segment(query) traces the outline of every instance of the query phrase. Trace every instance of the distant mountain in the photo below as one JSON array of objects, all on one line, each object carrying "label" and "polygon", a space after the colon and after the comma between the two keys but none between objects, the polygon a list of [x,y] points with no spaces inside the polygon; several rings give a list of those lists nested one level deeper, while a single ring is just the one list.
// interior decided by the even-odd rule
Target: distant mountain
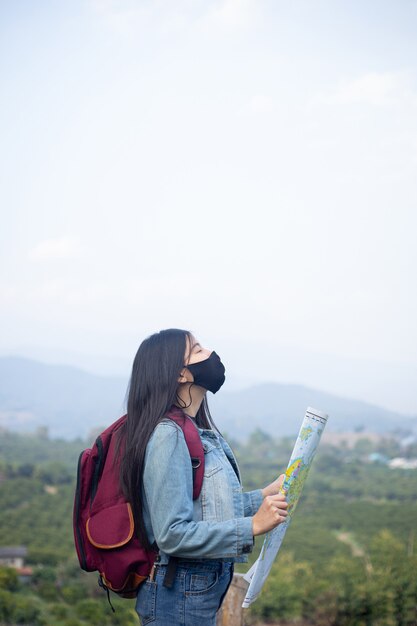
[{"label": "distant mountain", "polygon": [[0,425],[12,430],[23,431],[33,430],[40,426],[47,426],[52,436],[67,438],[85,437],[95,427],[108,424],[123,413],[123,403],[127,386],[127,379],[103,377],[88,373],[74,367],[59,365],[48,365],[20,357],[2,357],[0,361]]},{"label": "distant mountain", "polygon": [[[58,365],[48,365],[20,357],[1,357],[0,362],[0,427],[20,431],[32,431],[41,426],[46,426],[52,436],[67,438],[85,437],[95,428],[109,424],[124,413],[124,400],[128,383],[127,379],[97,376],[73,367]],[[330,417],[328,429],[335,431],[350,431],[360,428],[376,432],[409,431],[417,429],[417,419],[362,402],[336,396],[302,386],[269,383],[234,392],[222,391],[214,396],[210,395],[209,402],[215,421],[221,430],[236,438],[244,438],[257,427],[276,436],[296,434],[307,405],[329,412]]]},{"label": "distant mountain", "polygon": [[239,436],[245,437],[255,429],[259,428],[276,436],[292,435],[297,432],[301,421],[308,406],[321,410],[329,414],[328,430],[349,432],[359,429],[380,433],[417,431],[417,418],[403,415],[360,401],[341,397],[299,385],[287,385],[275,383],[264,383],[240,391],[218,394],[212,398],[210,404],[214,417],[221,414],[223,427],[229,433],[239,433]]}]

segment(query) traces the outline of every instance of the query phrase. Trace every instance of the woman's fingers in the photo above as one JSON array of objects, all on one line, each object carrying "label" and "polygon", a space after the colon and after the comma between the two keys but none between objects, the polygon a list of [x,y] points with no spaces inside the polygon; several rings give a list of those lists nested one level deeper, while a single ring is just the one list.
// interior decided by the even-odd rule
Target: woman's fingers
[{"label": "woman's fingers", "polygon": [[276,495],[266,496],[257,512],[252,519],[253,534],[256,535],[264,533],[272,529],[285,520],[288,515],[287,509],[288,504],[284,495],[282,494],[274,494]]},{"label": "woman's fingers", "polygon": [[286,501],[285,496],[281,495],[275,496],[271,496],[271,500],[269,503],[269,505],[275,513],[276,517],[287,517],[288,513],[287,510],[288,506],[288,502]]},{"label": "woman's fingers", "polygon": [[287,510],[288,504],[285,499],[286,498],[282,494],[278,494],[273,496],[269,496],[266,498],[267,502],[267,506],[274,512],[276,518],[281,517],[287,517],[288,513]]},{"label": "woman's fingers", "polygon": [[268,504],[268,506],[278,506],[282,508],[287,508],[288,504],[286,500],[286,496],[282,494],[277,494],[275,495],[266,497],[265,500]]}]

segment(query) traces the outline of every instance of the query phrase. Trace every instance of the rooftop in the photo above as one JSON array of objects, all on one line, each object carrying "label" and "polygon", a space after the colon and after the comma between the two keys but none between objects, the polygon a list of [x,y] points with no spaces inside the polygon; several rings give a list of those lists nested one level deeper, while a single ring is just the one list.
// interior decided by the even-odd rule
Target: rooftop
[{"label": "rooftop", "polygon": [[5,546],[0,548],[0,558],[16,558],[20,557],[23,558],[27,556],[27,548],[24,546]]}]

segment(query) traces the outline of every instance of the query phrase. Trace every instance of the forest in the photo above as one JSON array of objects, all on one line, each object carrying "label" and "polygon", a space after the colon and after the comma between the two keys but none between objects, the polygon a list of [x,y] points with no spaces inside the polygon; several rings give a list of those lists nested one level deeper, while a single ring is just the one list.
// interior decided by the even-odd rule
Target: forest
[{"label": "forest", "polygon": [[[416,444],[404,450],[394,437],[373,443],[364,436],[354,447],[321,444],[295,515],[275,564],[260,597],[246,613],[246,624],[267,623],[284,626],[417,626],[417,470],[390,469],[386,464],[369,462],[369,453],[378,452],[387,456],[417,456]],[[0,625],[56,626],[121,625],[138,624],[133,601],[112,597],[115,613],[111,611],[106,595],[97,585],[97,575],[81,572],[75,555],[72,532],[72,509],[77,459],[81,450],[90,444],[83,441],[50,440],[46,431],[40,429],[35,435],[20,435],[2,431],[0,439],[0,546],[26,546],[28,553],[25,563],[33,572],[29,582],[22,582],[13,568],[0,567]],[[293,444],[292,438],[274,439],[257,429],[245,443],[230,440],[239,462],[245,490],[264,486],[285,470]],[[258,537],[249,564],[239,565],[237,571],[245,572],[256,558],[263,541]]]}]

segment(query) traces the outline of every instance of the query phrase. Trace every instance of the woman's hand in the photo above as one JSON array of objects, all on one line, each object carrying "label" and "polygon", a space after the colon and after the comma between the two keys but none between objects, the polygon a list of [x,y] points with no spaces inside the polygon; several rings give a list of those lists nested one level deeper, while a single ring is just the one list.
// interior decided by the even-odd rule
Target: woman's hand
[{"label": "woman's hand", "polygon": [[278,478],[263,489],[261,491],[263,498],[264,498],[271,495],[275,495],[279,493],[283,482],[285,478],[285,474],[281,474]]},{"label": "woman's hand", "polygon": [[252,533],[255,536],[268,532],[283,522],[284,522],[288,514],[287,511],[288,504],[286,501],[286,496],[282,494],[267,495],[263,501],[256,514],[252,518]]}]

